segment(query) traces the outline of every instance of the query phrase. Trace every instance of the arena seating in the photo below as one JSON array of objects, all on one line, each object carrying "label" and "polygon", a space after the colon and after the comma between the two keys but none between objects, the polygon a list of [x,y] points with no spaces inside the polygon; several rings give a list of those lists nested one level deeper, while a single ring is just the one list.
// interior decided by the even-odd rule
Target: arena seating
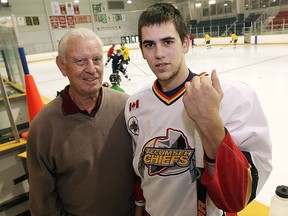
[{"label": "arena seating", "polygon": [[285,11],[279,11],[273,19],[269,24],[267,27],[269,29],[273,28],[274,29],[282,29],[284,25],[284,28],[288,28],[288,10],[283,10]]},{"label": "arena seating", "polygon": [[232,17],[228,18],[224,18],[211,20],[199,21],[196,25],[192,26],[191,33],[191,34],[196,35],[197,35],[198,32],[198,37],[200,37],[204,36],[205,32],[207,33],[211,33],[211,36],[220,36],[236,21],[236,17]]},{"label": "arena seating", "polygon": [[244,35],[245,32],[250,30],[251,25],[262,15],[258,13],[254,14],[256,13],[252,13],[242,21],[237,21],[236,26],[236,34],[239,35]]},{"label": "arena seating", "polygon": [[235,21],[238,19],[235,17],[225,18],[219,19],[200,21],[197,23],[193,23],[191,31],[191,34],[196,36],[197,37],[203,37],[206,31],[207,34],[207,32],[211,34],[211,36],[222,36],[225,32],[229,33],[230,32],[236,32],[237,35],[243,35],[245,31],[251,27],[252,23],[256,21],[261,15],[261,13],[252,13],[247,17],[243,20],[241,20]]}]

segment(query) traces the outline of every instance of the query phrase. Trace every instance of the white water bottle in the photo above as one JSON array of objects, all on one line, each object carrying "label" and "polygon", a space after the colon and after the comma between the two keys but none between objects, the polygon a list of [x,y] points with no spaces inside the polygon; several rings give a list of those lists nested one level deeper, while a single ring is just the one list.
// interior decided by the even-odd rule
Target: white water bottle
[{"label": "white water bottle", "polygon": [[271,199],[270,206],[270,216],[288,216],[288,186],[282,185],[278,186],[277,187],[275,193],[272,197]]}]

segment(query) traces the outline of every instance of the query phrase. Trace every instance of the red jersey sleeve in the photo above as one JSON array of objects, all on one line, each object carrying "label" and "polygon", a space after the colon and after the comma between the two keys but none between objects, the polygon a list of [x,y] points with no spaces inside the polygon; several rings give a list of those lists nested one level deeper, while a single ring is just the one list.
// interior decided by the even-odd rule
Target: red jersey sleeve
[{"label": "red jersey sleeve", "polygon": [[252,191],[251,191],[253,180],[251,174],[251,166],[245,156],[234,142],[231,137],[229,132],[227,131],[226,135],[219,147],[214,166],[214,173],[212,177],[207,168],[207,164],[201,180],[202,184],[206,186],[209,196],[214,203],[218,208],[223,210],[227,212],[237,212],[242,210],[247,204],[250,198]]}]

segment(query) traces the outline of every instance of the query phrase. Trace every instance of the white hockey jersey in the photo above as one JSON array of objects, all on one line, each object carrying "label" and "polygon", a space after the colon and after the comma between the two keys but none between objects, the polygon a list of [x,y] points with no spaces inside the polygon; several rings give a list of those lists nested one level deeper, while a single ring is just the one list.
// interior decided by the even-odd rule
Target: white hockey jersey
[{"label": "white hockey jersey", "polygon": [[[193,121],[188,116],[185,110],[182,99],[185,92],[185,87],[179,89],[172,97],[165,96],[157,86],[157,80],[152,87],[148,87],[130,97],[125,108],[125,115],[127,127],[133,139],[134,157],[133,164],[136,174],[141,177],[141,186],[146,202],[146,211],[153,216],[191,216],[202,215],[197,213],[197,167],[201,167],[205,164],[201,142]],[[271,142],[267,122],[256,94],[245,84],[239,82],[223,81],[221,83],[224,94],[221,106],[221,116],[228,134],[227,142],[223,141],[217,155],[213,177],[206,173],[202,180],[207,187],[208,192],[205,210],[207,216],[221,216],[223,212],[216,203],[226,202],[227,209],[236,209],[235,205],[246,205],[251,195],[252,186],[258,194],[267,179],[272,169],[271,162]],[[251,157],[248,165],[242,167],[243,156],[242,152],[247,152]],[[252,167],[256,168],[256,180],[259,176],[258,184],[253,181],[251,174]],[[244,198],[237,200],[237,187],[240,187]]]}]

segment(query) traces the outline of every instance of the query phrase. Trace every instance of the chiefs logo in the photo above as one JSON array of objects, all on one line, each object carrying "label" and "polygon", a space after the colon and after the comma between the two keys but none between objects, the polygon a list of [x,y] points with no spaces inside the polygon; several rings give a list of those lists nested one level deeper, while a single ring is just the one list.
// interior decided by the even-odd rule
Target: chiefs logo
[{"label": "chiefs logo", "polygon": [[172,175],[176,175],[185,172],[189,170],[193,181],[196,179],[195,160],[195,149],[193,149],[189,146],[188,141],[185,135],[181,131],[173,129],[167,129],[166,136],[160,137],[156,137],[147,142],[143,148],[139,162],[138,166],[139,172],[143,178],[145,168],[147,168],[149,176],[158,175],[165,176]]}]

